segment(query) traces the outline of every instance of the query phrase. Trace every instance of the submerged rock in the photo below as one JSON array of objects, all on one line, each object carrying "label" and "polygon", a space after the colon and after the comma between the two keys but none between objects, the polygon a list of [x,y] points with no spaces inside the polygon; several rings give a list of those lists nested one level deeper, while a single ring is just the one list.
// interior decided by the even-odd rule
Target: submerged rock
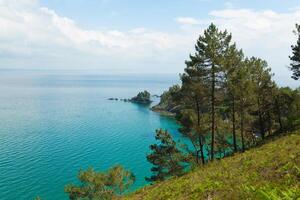
[{"label": "submerged rock", "polygon": [[108,98],[108,100],[113,100],[118,101],[120,99],[116,98]]}]

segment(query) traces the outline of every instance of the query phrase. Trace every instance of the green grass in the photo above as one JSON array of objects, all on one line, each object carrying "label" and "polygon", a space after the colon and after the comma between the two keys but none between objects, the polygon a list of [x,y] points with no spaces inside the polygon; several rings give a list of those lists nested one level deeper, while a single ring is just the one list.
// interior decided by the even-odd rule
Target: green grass
[{"label": "green grass", "polygon": [[181,177],[175,178],[143,188],[123,198],[124,199],[151,199],[155,200],[182,199],[228,199],[232,200],[237,199],[270,199],[274,200],[285,199],[300,199],[300,133],[296,133],[273,139],[260,147],[249,150],[243,153],[239,153],[221,160],[212,162],[202,167],[196,169]]}]

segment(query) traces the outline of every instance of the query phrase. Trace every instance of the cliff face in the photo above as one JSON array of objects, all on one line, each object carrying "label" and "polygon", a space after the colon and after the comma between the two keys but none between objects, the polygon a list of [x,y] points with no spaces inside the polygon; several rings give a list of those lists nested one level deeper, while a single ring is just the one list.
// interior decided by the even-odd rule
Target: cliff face
[{"label": "cliff face", "polygon": [[159,113],[163,115],[173,116],[177,115],[176,114],[180,109],[180,105],[172,104],[159,103],[158,105],[152,107],[151,110],[152,110]]},{"label": "cliff face", "polygon": [[179,85],[175,85],[171,87],[170,86],[169,90],[164,92],[161,96],[161,98],[159,104],[156,105],[151,108],[153,111],[158,112],[165,115],[175,116],[180,110],[181,108],[180,104],[178,104],[174,97],[175,94],[180,90],[180,86]]}]

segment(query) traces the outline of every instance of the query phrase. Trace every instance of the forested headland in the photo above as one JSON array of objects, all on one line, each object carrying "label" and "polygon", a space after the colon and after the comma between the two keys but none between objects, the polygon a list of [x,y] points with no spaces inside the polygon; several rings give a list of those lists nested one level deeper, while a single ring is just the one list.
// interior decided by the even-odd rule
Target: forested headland
[{"label": "forested headland", "polygon": [[[299,145],[300,115],[300,88],[279,87],[273,79],[271,68],[265,60],[255,57],[246,57],[243,51],[235,42],[231,34],[226,30],[219,30],[216,25],[212,24],[199,36],[195,46],[195,50],[185,62],[186,66],[180,76],[181,84],[172,86],[161,97],[161,101],[153,110],[171,112],[180,125],[179,132],[192,143],[192,148],[188,148],[185,144],[175,141],[167,130],[158,129],[155,137],[158,143],[151,145],[147,159],[153,166],[151,176],[145,179],[152,183],[154,188],[157,183],[174,189],[174,191],[165,189],[148,199],[176,198],[172,193],[177,194],[179,198],[185,195],[179,192],[194,192],[185,196],[195,195],[195,197],[210,199],[215,197],[228,199],[229,196],[218,196],[218,189],[226,183],[225,177],[220,174],[221,180],[216,176],[202,175],[201,169],[208,173],[228,173],[227,179],[234,180],[235,176],[244,176],[243,183],[248,179],[250,183],[243,186],[245,193],[238,193],[233,199],[252,197],[259,190],[271,199],[282,198],[290,199],[299,198]],[[68,185],[65,189],[71,199],[110,199],[119,197],[134,181],[134,174],[118,166],[106,172],[96,172],[92,169],[79,172],[80,185]],[[300,26],[296,25],[295,33],[298,39],[292,50],[290,69],[292,78],[296,80],[300,79]],[[177,181],[186,181],[186,177],[173,182],[174,177],[180,177],[186,174],[189,178],[189,185],[193,175],[188,174],[197,169],[194,182],[200,186],[193,185],[194,190],[182,190],[183,185]],[[255,177],[261,176],[260,170],[271,170],[270,176],[284,176],[284,179],[270,178],[269,185],[267,179],[261,184],[255,184]],[[252,150],[266,143],[273,148],[263,147],[266,151],[266,157],[257,150]],[[250,170],[255,169],[251,175],[243,170],[236,172],[237,168]],[[290,140],[293,154],[289,157],[289,142]],[[277,153],[279,160],[274,160],[272,167],[267,164],[276,158]],[[203,186],[208,180],[216,178],[209,185]],[[237,162],[230,163],[238,153]],[[239,183],[230,182],[235,189]],[[271,144],[276,137],[277,147]],[[180,189],[171,185],[174,183],[180,185]],[[205,197],[199,194],[209,190]],[[227,194],[234,194],[227,185],[225,188],[231,192]],[[169,179],[173,179],[165,184],[161,182]],[[256,165],[254,160],[263,159]],[[285,136],[293,132],[295,136]],[[282,163],[287,167],[279,166],[283,158]],[[276,169],[285,170],[277,173]],[[276,196],[272,198],[272,190]],[[143,199],[142,195],[135,199]],[[283,154],[281,147],[285,148]]]}]

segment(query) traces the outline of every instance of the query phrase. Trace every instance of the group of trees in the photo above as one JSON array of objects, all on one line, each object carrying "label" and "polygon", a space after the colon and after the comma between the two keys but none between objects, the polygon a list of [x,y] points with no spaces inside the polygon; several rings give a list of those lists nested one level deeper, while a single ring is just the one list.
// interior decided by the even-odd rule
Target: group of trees
[{"label": "group of trees", "polygon": [[[195,48],[196,52],[186,62],[186,67],[181,75],[181,86],[177,85],[170,88],[163,96],[167,96],[172,105],[179,105],[180,109],[176,114],[176,118],[181,126],[179,131],[192,142],[193,149],[185,159],[178,159],[174,175],[182,172],[181,166],[189,159],[190,164],[194,163],[203,164],[216,158],[220,158],[239,151],[243,151],[268,137],[296,129],[300,124],[300,89],[279,88],[273,80],[271,70],[266,61],[255,57],[246,57],[241,49],[237,48],[236,44],[232,42],[232,36],[226,31],[221,31],[212,23],[198,39]],[[167,172],[172,169],[159,159],[168,160],[173,156],[182,157],[185,152],[175,151],[170,151],[166,153],[161,150],[170,148],[175,149],[174,142],[169,134],[168,140],[171,146],[160,147],[159,151],[151,146],[152,152],[147,158],[155,167],[153,180],[161,180],[170,177],[170,173],[162,177],[160,173],[155,172],[163,166]],[[297,33],[299,37],[297,45],[292,46],[293,52],[291,68],[293,72],[292,78],[296,79],[300,78],[300,28],[297,24]],[[162,143],[163,139],[157,138]]]},{"label": "group of trees", "polygon": [[[169,132],[161,129],[157,130],[155,138],[160,142],[149,147],[151,151],[147,156],[147,160],[153,164],[151,177],[145,179],[149,181],[161,181],[173,176],[179,176],[185,173],[187,167],[200,164],[204,164],[216,158],[221,158],[229,154],[244,150],[253,146],[259,141],[263,141],[268,137],[300,128],[300,89],[279,88],[272,79],[273,75],[266,61],[255,57],[245,57],[243,51],[237,48],[236,44],[232,42],[232,36],[226,31],[221,31],[212,23],[198,39],[195,48],[196,52],[186,62],[186,67],[180,76],[182,84],[173,86],[162,95],[158,109],[164,109],[168,111],[176,111],[176,118],[180,125],[179,131],[192,142],[193,150],[175,142]],[[122,194],[135,180],[134,174],[120,166],[116,166],[105,172],[96,172],[91,168],[85,171],[80,171],[78,177],[82,185],[78,186],[72,184],[65,187],[65,192],[69,194],[69,199],[110,199],[114,196]],[[300,79],[300,26],[296,25],[297,44],[292,46],[293,54],[290,58],[292,62],[290,68],[293,73],[292,78],[296,80]],[[132,101],[145,102],[150,102],[150,94],[145,91],[138,94]]]}]

